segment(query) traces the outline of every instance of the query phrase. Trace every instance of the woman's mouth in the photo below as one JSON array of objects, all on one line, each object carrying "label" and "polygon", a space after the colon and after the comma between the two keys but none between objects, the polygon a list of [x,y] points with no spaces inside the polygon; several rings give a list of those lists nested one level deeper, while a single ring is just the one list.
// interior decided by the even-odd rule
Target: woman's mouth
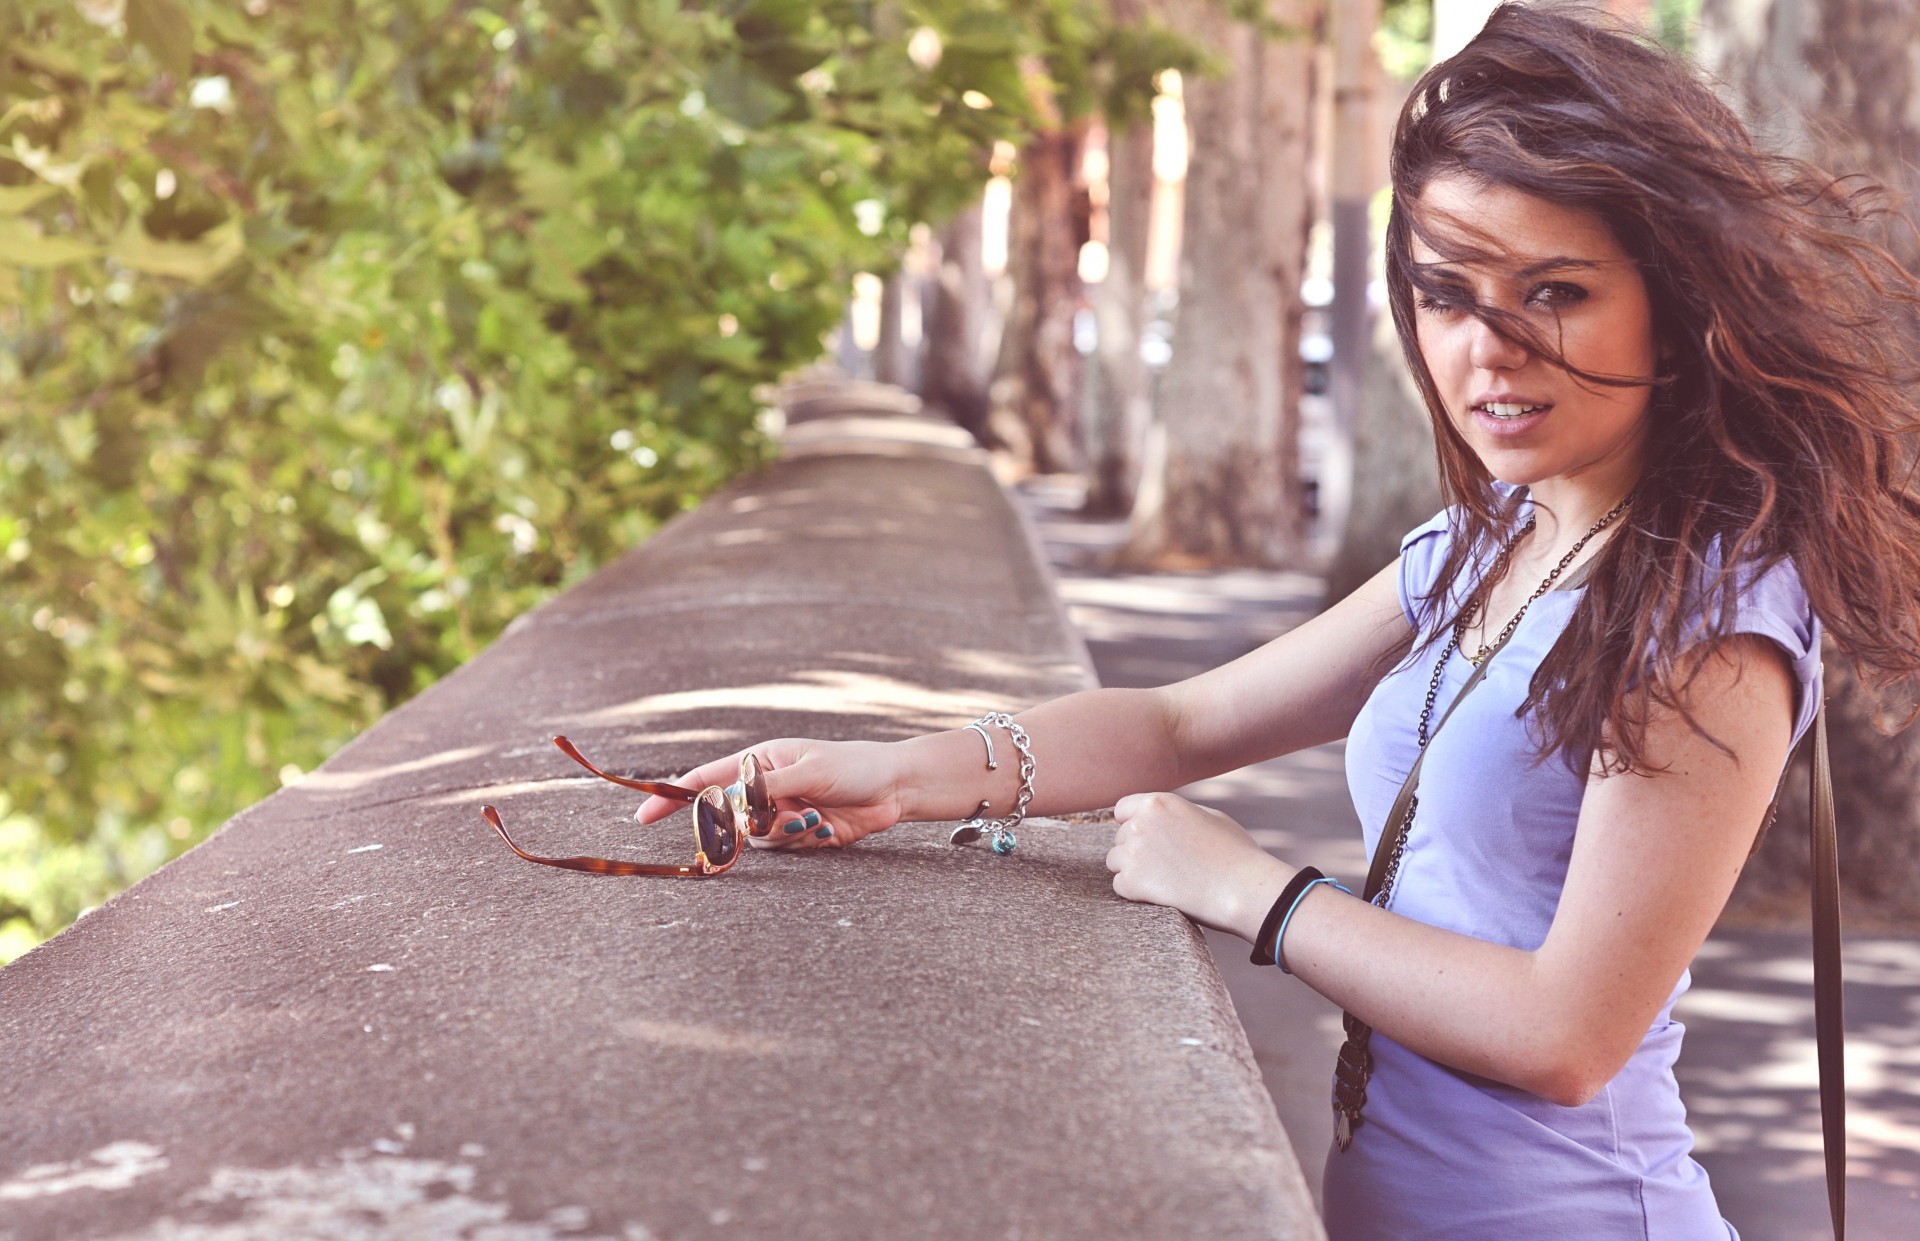
[{"label": "woman's mouth", "polygon": [[1470,407],[1476,424],[1487,435],[1500,438],[1524,436],[1542,423],[1552,407],[1551,403],[1532,402],[1484,401]]},{"label": "woman's mouth", "polygon": [[1514,421],[1534,413],[1543,413],[1550,408],[1549,404],[1537,403],[1489,402],[1474,407],[1477,412],[1483,413],[1490,417],[1504,421]]}]

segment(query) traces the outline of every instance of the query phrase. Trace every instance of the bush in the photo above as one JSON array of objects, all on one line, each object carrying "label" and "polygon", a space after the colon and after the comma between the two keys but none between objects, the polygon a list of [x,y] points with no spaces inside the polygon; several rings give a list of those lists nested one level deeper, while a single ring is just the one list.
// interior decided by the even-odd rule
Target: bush
[{"label": "bush", "polygon": [[754,0],[694,9],[666,0],[15,0],[0,10],[0,393],[0,655],[0,962],[8,959],[325,756],[388,709],[469,657],[516,617],[767,454],[756,391],[819,353],[853,271],[889,266],[912,220],[933,217],[978,191],[991,147],[1035,122],[1020,68],[1047,54],[1083,87],[1115,37],[1081,0],[903,5]]}]

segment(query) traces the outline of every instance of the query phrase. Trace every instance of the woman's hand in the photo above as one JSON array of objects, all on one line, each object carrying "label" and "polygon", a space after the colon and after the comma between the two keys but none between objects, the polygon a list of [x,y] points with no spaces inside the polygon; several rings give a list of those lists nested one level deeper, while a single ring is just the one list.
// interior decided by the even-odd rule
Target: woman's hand
[{"label": "woman's hand", "polygon": [[1171,793],[1157,792],[1125,796],[1114,807],[1119,827],[1107,860],[1116,893],[1130,900],[1174,907],[1201,924],[1253,939],[1267,908],[1285,886],[1293,870],[1264,851],[1232,818]]},{"label": "woman's hand", "polygon": [[[770,793],[781,813],[768,837],[748,837],[751,845],[769,848],[844,846],[892,826],[901,816],[894,747],[886,743],[861,741],[837,742],[784,738],[749,747],[761,761]],[[672,783],[697,791],[712,784],[724,787],[738,781],[740,756],[749,751],[739,751],[694,769]],[[643,824],[654,822],[682,808],[683,803],[651,796],[636,811],[636,820]]]}]

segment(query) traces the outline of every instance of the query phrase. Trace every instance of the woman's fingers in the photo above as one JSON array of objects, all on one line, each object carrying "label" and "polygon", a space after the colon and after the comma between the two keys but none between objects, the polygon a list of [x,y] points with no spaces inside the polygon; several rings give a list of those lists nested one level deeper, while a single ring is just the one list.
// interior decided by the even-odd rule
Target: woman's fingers
[{"label": "woman's fingers", "polygon": [[766,837],[751,838],[754,845],[761,848],[784,849],[814,847],[831,839],[832,829],[818,810],[810,807],[782,805],[773,829]]}]

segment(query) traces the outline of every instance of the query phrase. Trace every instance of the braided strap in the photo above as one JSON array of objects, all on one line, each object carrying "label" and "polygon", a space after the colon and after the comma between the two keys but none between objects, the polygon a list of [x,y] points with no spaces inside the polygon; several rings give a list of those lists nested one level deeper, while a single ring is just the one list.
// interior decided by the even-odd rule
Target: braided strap
[{"label": "braided strap", "polygon": [[1366,1088],[1374,1064],[1370,1049],[1371,1027],[1350,1014],[1342,1013],[1346,1038],[1339,1052],[1335,1070],[1332,1101],[1335,1114],[1335,1140],[1339,1149],[1345,1151],[1351,1145],[1354,1132],[1362,1122],[1361,1114],[1366,1102]]}]

